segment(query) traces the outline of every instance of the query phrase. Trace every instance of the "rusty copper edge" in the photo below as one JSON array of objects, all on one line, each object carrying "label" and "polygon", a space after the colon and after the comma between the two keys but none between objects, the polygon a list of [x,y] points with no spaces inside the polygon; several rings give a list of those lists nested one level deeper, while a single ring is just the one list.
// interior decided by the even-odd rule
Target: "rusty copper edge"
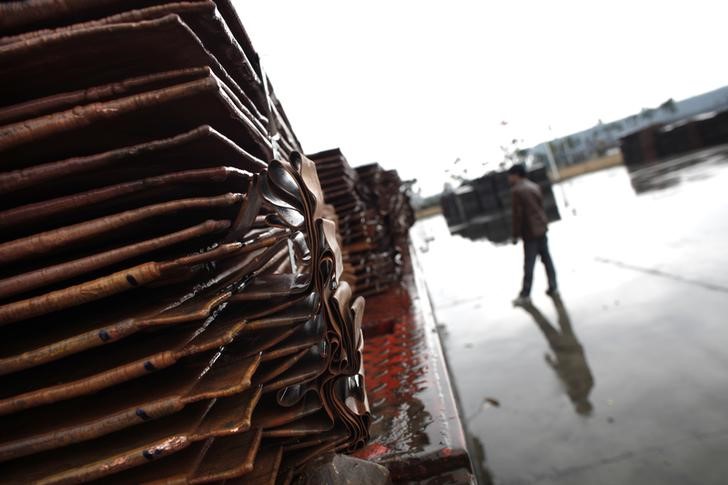
[{"label": "rusty copper edge", "polygon": [[[179,359],[220,347],[231,342],[245,325],[244,321],[234,321],[222,325],[221,328],[211,328],[196,334],[192,340],[177,348],[169,348],[125,364],[72,381],[58,384],[43,388],[28,391],[18,395],[0,399],[0,415],[16,412],[34,407],[93,393],[147,374],[154,371],[166,368],[176,363]],[[205,330],[205,324],[198,331]]]},{"label": "rusty copper edge", "polygon": [[[215,3],[211,1],[198,1],[196,2],[178,2],[152,6],[145,8],[123,12],[103,18],[52,29],[42,29],[0,39],[0,45],[27,41],[37,38],[44,37],[70,31],[123,23],[130,23],[156,19],[171,14],[179,15],[187,25],[202,41],[206,48],[210,49],[220,63],[228,69],[231,75],[240,85],[252,88],[252,92],[262,92],[259,79],[243,50],[232,35],[225,21],[218,13]],[[268,122],[251,100],[245,98],[246,109],[257,118],[260,128],[264,129],[260,122]]]},{"label": "rusty copper edge", "polygon": [[211,250],[187,256],[182,257],[170,262],[162,263],[166,265],[170,268],[177,266],[190,266],[217,260],[229,256],[234,253],[238,253],[242,247],[242,243],[238,242],[231,242],[233,243],[222,244]]},{"label": "rusty copper edge", "polygon": [[[115,13],[111,11],[101,14],[106,16],[100,19],[76,23],[71,25],[85,28],[116,23],[136,22],[160,17],[172,13],[180,14],[188,23],[197,21],[201,17],[209,22],[210,18],[217,20],[220,24],[215,31],[220,37],[215,44],[233,47],[236,52],[235,58],[230,59],[227,64],[232,63],[242,70],[241,75],[261,91],[261,82],[245,51],[249,44],[248,38],[239,43],[239,37],[231,31],[238,27],[239,21],[236,15],[230,15],[224,4],[221,8],[222,16],[218,13],[216,4],[211,1],[185,1],[148,6],[149,7]],[[70,27],[60,27],[36,29],[23,33],[0,38],[0,45],[19,42],[34,38],[48,36]],[[127,1],[107,2],[106,8],[112,2],[124,9],[128,8]],[[46,6],[44,10],[52,16],[54,4]],[[31,9],[35,1],[26,2],[26,9]],[[279,118],[287,124],[288,120],[276,112]],[[79,8],[79,2],[75,1],[74,9]],[[288,127],[288,136],[292,135]],[[275,102],[272,107],[277,108]]]},{"label": "rusty copper edge", "polygon": [[274,229],[268,233],[251,240],[244,240],[242,250],[247,252],[270,247],[281,240],[289,237],[291,234],[290,230],[286,229]]},{"label": "rusty copper edge", "polygon": [[230,298],[231,292],[222,292],[198,298],[194,295],[189,299],[180,302],[178,306],[170,306],[163,302],[147,312],[111,322],[102,321],[94,328],[88,331],[71,335],[48,344],[30,348],[17,354],[0,358],[0,375],[5,375],[53,361],[92,348],[112,343],[129,336],[146,327],[160,326],[178,324],[199,320],[209,317],[213,310]]},{"label": "rusty copper edge", "polygon": [[275,485],[281,465],[283,453],[282,447],[278,446],[269,446],[259,451],[255,459],[255,464],[254,469],[250,474],[239,477],[226,480],[224,485],[242,485],[252,483],[260,485]]},{"label": "rusty copper edge", "polygon": [[[232,298],[236,301],[246,301],[277,298],[287,298],[292,296],[301,294],[308,289],[308,285],[304,284],[300,284],[296,281],[297,275],[289,274],[273,274],[264,276],[265,278],[260,277],[255,279],[244,291],[237,294]],[[282,258],[287,256],[287,247],[281,257]]]},{"label": "rusty copper edge", "polygon": [[[280,267],[281,262],[290,261],[290,255],[287,243],[279,252],[270,257],[270,258],[254,275],[260,277],[267,273],[275,273],[276,268]],[[289,239],[285,239],[286,243],[290,240]],[[236,296],[242,293],[236,293]],[[252,281],[255,282],[255,279]]]},{"label": "rusty copper edge", "polygon": [[277,440],[284,450],[284,456],[293,451],[312,448],[344,437],[348,434],[340,429],[334,429],[329,432],[314,436],[309,436],[301,438],[292,438]]},{"label": "rusty copper edge", "polygon": [[191,485],[235,478],[251,473],[254,468],[254,461],[261,444],[262,434],[261,429],[254,429],[249,432],[215,439],[206,457],[189,480]]},{"label": "rusty copper edge", "polygon": [[254,221],[261,207],[261,198],[258,190],[259,178],[254,175],[252,180],[245,199],[239,210],[237,215],[233,221],[231,229],[223,240],[223,242],[228,242],[241,239],[251,228]]},{"label": "rusty copper edge", "polygon": [[148,463],[147,455],[152,454],[155,459],[161,459],[188,447],[190,443],[185,437],[175,436],[132,450],[128,453],[111,457],[105,457],[94,463],[84,463],[80,468],[74,468],[52,475],[44,477],[35,483],[47,485],[70,483],[81,483],[101,478],[113,473],[117,473],[121,471]]},{"label": "rusty copper edge", "polygon": [[293,354],[298,354],[303,351],[305,356],[305,352],[312,347],[317,345],[324,339],[319,335],[299,335],[293,334],[292,336],[280,344],[274,349],[271,349],[264,354],[263,361],[266,362],[290,356]]},{"label": "rusty copper edge", "polygon": [[238,283],[251,276],[260,274],[265,271],[267,261],[278,256],[281,250],[287,246],[287,239],[284,238],[277,241],[270,246],[253,251],[246,251],[242,243],[229,243],[223,244],[241,244],[240,249],[236,253],[241,255],[241,259],[235,261],[237,262],[219,273],[217,281],[233,279],[236,275],[239,277]]},{"label": "rusty copper edge", "polygon": [[[250,389],[252,376],[256,370],[260,359],[258,355],[244,359],[235,365],[216,366],[214,359],[211,365],[211,369],[203,373],[196,382],[190,382],[187,386],[178,388],[171,394],[157,399],[145,400],[141,398],[135,403],[121,402],[115,409],[104,409],[104,415],[100,416],[90,412],[86,420],[65,426],[62,422],[55,422],[52,427],[47,427],[41,431],[28,429],[26,434],[0,443],[0,462],[96,438],[148,420],[160,418],[181,410],[186,406],[199,401],[231,396],[243,393]],[[260,398],[261,390],[256,387],[246,399],[250,407],[254,407]],[[246,408],[242,416],[242,424],[249,427],[252,410]],[[94,402],[91,397],[88,405],[93,406]],[[220,430],[211,433],[226,434]]]},{"label": "rusty copper edge", "polygon": [[[206,67],[196,67],[140,76],[116,82],[65,93],[61,93],[0,108],[0,124],[7,124],[27,119],[38,117],[77,106],[115,98],[123,95],[127,95],[176,84],[187,81],[207,77],[211,70]],[[0,37],[0,46],[5,39]]]},{"label": "rusty copper edge", "polygon": [[[51,484],[64,483],[79,483],[95,479],[146,463],[151,459],[169,456],[189,446],[191,442],[188,437],[189,432],[195,430],[215,402],[202,402],[182,412],[151,422],[140,428],[138,433],[122,432],[122,439],[117,439],[119,434],[105,437],[90,442],[74,445],[42,455],[42,460],[35,460],[35,465],[31,470],[25,469],[19,461],[5,467],[4,478],[12,482],[26,482]],[[170,424],[181,420],[180,426],[169,431]]]},{"label": "rusty copper edge", "polygon": [[189,209],[222,207],[229,206],[240,202],[245,198],[243,194],[228,193],[223,195],[212,197],[182,199],[156,204],[111,215],[18,239],[0,244],[0,264],[7,264],[31,257],[35,257],[72,244],[87,241],[105,232],[120,229],[150,218]]},{"label": "rusty copper edge", "polygon": [[217,96],[231,115],[231,118],[243,125],[254,143],[265,153],[271,153],[271,142],[262,135],[246,115],[239,110],[222,87],[222,82],[211,73],[207,77],[156,90],[148,91],[128,96],[90,104],[24,121],[11,124],[0,127],[0,152],[42,140],[44,137],[68,132],[72,130],[90,126],[101,121],[118,119],[141,108],[160,107],[209,92]]},{"label": "rusty copper edge", "polygon": [[[56,3],[42,0],[28,0],[23,3],[23,7],[19,9],[9,9],[13,13],[0,20],[0,32],[3,27],[2,19],[9,23],[4,26],[16,31],[23,31],[21,26],[25,26],[25,30],[34,30],[31,26],[35,23],[35,27],[48,27],[62,25],[70,20],[61,21],[68,12],[65,7],[59,10]],[[257,82],[254,84],[262,84],[257,77],[258,56],[253,49],[249,39],[234,7],[229,0],[217,0],[216,4],[222,15],[222,30],[229,33],[223,43],[232,44],[238,51],[242,51],[244,74],[253,76]],[[270,101],[266,100],[262,89],[255,89],[255,93],[264,106],[267,103],[277,120],[278,125],[286,136],[286,144],[300,149],[300,144],[290,127],[290,123],[282,106],[276,97],[270,82],[266,76],[265,83]],[[90,2],[82,0],[74,0],[73,5],[74,15],[78,10],[93,9],[98,9],[98,0]],[[105,2],[104,6],[111,14],[128,7],[128,3],[122,2]],[[81,19],[93,18],[86,11],[86,16],[81,15]],[[8,5],[0,4],[0,9]],[[195,19],[187,15],[186,19]],[[290,153],[290,148],[286,146],[286,150]],[[114,4],[114,8],[109,7]]]},{"label": "rusty copper edge", "polygon": [[154,484],[163,485],[188,485],[188,479],[204,460],[215,439],[210,437],[206,440],[199,441],[163,460],[157,461],[150,465],[133,467],[125,471],[104,477],[91,483],[98,485]]},{"label": "rusty copper edge", "polygon": [[176,353],[175,357],[178,359],[183,357],[187,357],[229,344],[236,338],[245,325],[245,320],[236,320],[219,329],[213,327],[212,329],[202,333],[200,338],[194,339]]},{"label": "rusty copper edge", "polygon": [[330,440],[316,447],[313,447],[309,449],[304,449],[293,455],[287,456],[285,466],[292,466],[296,469],[298,469],[314,458],[325,454],[334,451],[349,440],[349,436],[338,434],[340,435],[333,435]]},{"label": "rusty copper edge", "polygon": [[[135,158],[152,157],[160,157],[164,152],[184,149],[189,154],[190,148],[186,146],[210,140],[229,150],[230,154],[225,156],[226,162],[238,168],[255,172],[263,169],[267,165],[263,161],[246,152],[230,140],[209,126],[204,125],[190,131],[173,137],[117,149],[89,156],[75,157],[55,162],[48,163],[8,172],[0,173],[0,193],[9,193],[36,184],[49,181],[61,176],[67,176],[112,167],[121,163],[133,163]],[[236,158],[246,161],[244,165],[238,166]]]},{"label": "rusty copper edge", "polygon": [[176,172],[104,187],[40,202],[29,204],[0,212],[0,229],[11,227],[15,225],[59,215],[82,207],[107,201],[123,196],[179,184],[184,185],[194,183],[220,183],[236,176],[244,179],[247,175],[244,171],[231,167],[220,166],[216,167]]},{"label": "rusty copper edge", "polygon": [[284,407],[279,405],[272,399],[266,402],[267,406],[260,406],[256,409],[254,417],[257,426],[265,430],[271,428],[276,428],[288,425],[310,415],[318,412],[322,410],[322,405],[317,395],[315,399],[303,399],[293,406],[289,407]]},{"label": "rusty copper edge", "polygon": [[190,440],[197,441],[212,437],[221,437],[245,432],[251,429],[253,412],[262,394],[262,387],[258,386],[247,390],[244,392],[227,397],[217,399],[211,410],[200,425],[191,436]]},{"label": "rusty copper edge", "polygon": [[334,423],[330,417],[321,411],[301,418],[297,420],[281,426],[274,428],[265,429],[263,433],[264,437],[269,438],[297,438],[324,433],[331,431],[334,427]]},{"label": "rusty copper edge", "polygon": [[[218,367],[211,366],[212,370],[208,379],[197,383],[192,390],[193,394],[187,397],[187,402],[193,402],[200,399],[209,399],[227,396],[247,390],[252,386],[252,379],[260,364],[260,354],[243,358],[241,363],[236,360],[234,365],[227,363]],[[239,367],[245,370],[240,380],[230,382],[229,375],[224,371],[227,366],[235,367],[234,372],[240,372]],[[223,384],[216,382],[221,380],[224,380]],[[190,401],[192,395],[194,399]]]},{"label": "rusty copper edge", "polygon": [[277,379],[264,385],[263,392],[266,393],[277,391],[296,384],[302,384],[315,379],[326,372],[326,366],[324,361],[311,363],[304,361],[304,364],[293,368],[279,376]]},{"label": "rusty copper edge", "polygon": [[[66,460],[59,460],[52,455],[47,455],[45,462],[36,462],[38,483],[62,483],[69,479],[75,482],[99,478],[120,471],[147,463],[151,459],[158,459],[175,453],[187,447],[194,442],[221,435],[221,444],[238,444],[237,451],[241,451],[244,443],[253,448],[250,458],[251,464],[260,443],[261,431],[256,429],[246,433],[240,421],[244,419],[245,409],[260,391],[251,389],[248,393],[201,403],[184,416],[178,414],[167,417],[167,424],[162,420],[150,423],[140,429],[140,436],[127,443],[116,444],[114,434],[100,439],[101,443],[91,442],[92,448],[86,447],[86,461],[77,464]],[[168,431],[170,420],[182,420],[179,427]],[[243,405],[243,411],[237,406],[231,406],[229,401]],[[230,431],[238,427],[241,431]],[[112,445],[122,449],[114,450]],[[229,459],[231,453],[226,451]]]},{"label": "rusty copper edge", "polygon": [[[306,297],[294,303],[299,303],[299,305],[288,305],[279,312],[261,317],[249,317],[248,329],[251,330],[277,328],[287,326],[293,323],[301,323],[307,321],[315,316],[315,308],[307,304]],[[262,292],[263,296],[268,294],[266,292]]]},{"label": "rusty copper edge", "polygon": [[[148,38],[150,32],[156,35],[174,35],[176,40],[184,42],[187,53],[185,64],[165,64],[166,70],[209,65],[221,80],[240,97],[247,98],[246,94],[218,60],[205,47],[195,32],[177,14],[169,14],[164,16],[142,21],[107,24],[85,27],[72,26],[47,35],[0,46],[0,59],[4,58],[11,63],[19,59],[37,58],[41,59],[53,49],[58,50],[58,46],[66,46],[67,50],[77,43],[108,43],[113,47],[110,39],[143,35]],[[152,41],[148,44],[153,48],[156,44]],[[55,63],[59,58],[50,57]],[[20,68],[23,64],[15,64]]]},{"label": "rusty copper edge", "polygon": [[110,275],[52,292],[0,306],[0,326],[17,321],[34,317],[97,300],[142,286],[165,277],[166,274],[191,266],[221,259],[240,249],[241,243],[230,243],[204,253],[188,256],[167,262],[150,262],[116,272]]},{"label": "rusty copper edge", "polygon": [[263,367],[262,365],[255,377],[255,382],[262,385],[269,383],[274,379],[280,376],[292,368],[308,354],[309,350],[308,347],[302,350],[299,350],[292,355],[288,354],[276,360],[269,359]]},{"label": "rusty copper edge", "polygon": [[211,294],[208,298],[199,300],[195,299],[189,300],[189,305],[181,305],[170,310],[150,317],[143,317],[138,319],[141,326],[159,326],[177,324],[187,322],[193,320],[200,320],[209,316],[216,307],[229,300],[232,294],[229,290],[228,291]]},{"label": "rusty copper edge", "polygon": [[311,294],[306,295],[297,295],[293,298],[275,302],[270,302],[269,306],[265,308],[257,309],[249,313],[246,313],[246,316],[249,320],[249,324],[252,324],[254,320],[258,320],[269,316],[292,307],[299,304],[303,304],[307,299],[312,298]]},{"label": "rusty copper edge", "polygon": [[0,326],[41,315],[102,298],[147,284],[162,277],[162,266],[154,261],[120,271],[104,277],[63,289],[50,292],[41,296],[18,301],[0,306]]},{"label": "rusty copper edge", "polygon": [[146,374],[149,368],[160,369],[165,368],[176,362],[174,352],[167,352],[148,359],[141,359],[92,376],[88,378],[32,391],[8,398],[0,400],[0,415],[17,412],[34,407],[95,392]]},{"label": "rusty copper edge", "polygon": [[[0,21],[0,34],[11,32],[24,32],[42,29],[51,30],[55,27],[67,25],[79,20],[84,21],[89,18],[112,15],[127,10],[136,4],[128,2],[113,0],[66,0],[62,5],[53,0],[26,0],[20,4],[1,4],[0,10],[2,21]],[[224,9],[225,2],[217,2],[223,4],[222,10],[226,19],[233,27],[237,27],[240,22],[236,15]],[[245,44],[246,48],[251,48],[249,39],[245,35],[242,39],[236,35],[236,39]],[[100,6],[104,10],[99,13]]]},{"label": "rusty copper edge", "polygon": [[290,323],[288,328],[277,328],[275,332],[265,329],[252,329],[247,321],[239,340],[235,346],[243,349],[245,356],[255,355],[264,352],[278,344],[294,333],[297,329],[295,323]]},{"label": "rusty copper edge", "polygon": [[209,220],[195,226],[159,237],[59,264],[20,274],[0,280],[0,298],[6,298],[30,290],[68,279],[90,272],[182,242],[227,229],[230,225],[229,221]]},{"label": "rusty copper edge", "polygon": [[304,292],[306,288],[293,288],[297,291],[283,291],[279,294],[274,295],[267,292],[259,292],[255,293],[246,291],[249,287],[256,285],[256,281],[263,277],[269,278],[278,276],[270,274],[275,267],[289,256],[287,243],[288,239],[283,239],[268,248],[266,252],[268,259],[261,262],[260,266],[250,275],[253,277],[250,284],[245,285],[243,290],[233,295],[232,300],[238,302],[248,302],[264,300],[276,297],[280,297],[297,296]]}]

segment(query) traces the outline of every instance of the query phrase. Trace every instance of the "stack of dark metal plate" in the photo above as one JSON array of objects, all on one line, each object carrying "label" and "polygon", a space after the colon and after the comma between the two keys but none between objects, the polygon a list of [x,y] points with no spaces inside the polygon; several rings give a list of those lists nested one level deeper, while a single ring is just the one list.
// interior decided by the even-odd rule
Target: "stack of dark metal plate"
[{"label": "stack of dark metal plate", "polygon": [[669,124],[655,124],[624,136],[620,140],[620,147],[626,166],[639,168],[643,165],[705,148],[728,143],[728,111],[701,113],[691,117],[679,120]]},{"label": "stack of dark metal plate", "polygon": [[229,1],[207,1],[29,0],[0,3],[0,252],[0,483],[168,483],[286,483],[307,460],[329,451],[352,451],[368,440],[369,412],[363,383],[361,318],[364,303],[340,277],[343,266],[334,223],[323,217],[326,210],[314,163],[299,154],[300,146]]},{"label": "stack of dark metal plate", "polygon": [[344,279],[350,282],[356,292],[356,275],[349,259],[350,253],[348,248],[360,241],[367,238],[367,206],[360,193],[358,174],[349,164],[342,152],[338,149],[332,149],[307,156],[316,163],[317,170],[324,192],[326,202],[333,210],[337,224],[340,241],[343,248]]},{"label": "stack of dark metal plate", "polygon": [[407,253],[408,231],[414,221],[414,215],[404,186],[395,171],[384,171],[377,163],[353,169],[339,149],[333,149],[308,156],[315,161],[324,190],[325,200],[334,207],[340,228],[345,264],[345,279],[351,282],[356,295],[368,295],[387,290],[400,281],[402,274],[402,255]]},{"label": "stack of dark metal plate", "polygon": [[343,244],[348,245],[361,239],[365,236],[365,230],[362,223],[366,220],[366,203],[359,192],[359,178],[356,170],[351,167],[342,152],[338,148],[313,154],[308,157],[315,162],[324,192],[326,202],[334,207],[337,217],[339,230]]},{"label": "stack of dark metal plate", "polygon": [[378,222],[364,250],[352,251],[352,262],[357,266],[367,268],[365,284],[357,287],[364,295],[378,293],[400,283],[403,273],[404,259],[409,253],[409,229],[414,224],[415,216],[409,200],[409,184],[403,183],[396,170],[385,170],[377,163],[357,167],[356,169],[370,206],[374,209]]},{"label": "stack of dark metal plate", "polygon": [[[475,240],[484,238],[496,243],[503,243],[509,240],[512,234],[512,199],[506,171],[488,173],[478,178],[464,182],[461,186],[454,190],[443,194],[440,201],[443,212],[451,233]],[[546,168],[542,166],[531,169],[528,174],[528,178],[540,186],[544,203],[544,208],[550,222],[558,221],[560,216],[550,180]]]}]

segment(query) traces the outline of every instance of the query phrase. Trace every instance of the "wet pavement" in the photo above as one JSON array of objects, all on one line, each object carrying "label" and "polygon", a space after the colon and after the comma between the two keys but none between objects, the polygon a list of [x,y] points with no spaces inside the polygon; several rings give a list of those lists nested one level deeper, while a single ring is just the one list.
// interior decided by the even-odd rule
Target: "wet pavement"
[{"label": "wet pavement", "polygon": [[728,478],[728,350],[728,162],[723,149],[715,149],[691,160],[684,158],[632,174],[620,167],[574,179],[555,188],[564,220],[552,224],[549,237],[561,288],[561,300],[553,301],[544,294],[546,283],[541,264],[537,263],[532,309],[517,309],[510,306],[521,280],[522,247],[451,237],[442,216],[418,222],[413,233],[461,403],[464,422],[473,438],[472,458],[488,468],[494,484],[726,484]]}]

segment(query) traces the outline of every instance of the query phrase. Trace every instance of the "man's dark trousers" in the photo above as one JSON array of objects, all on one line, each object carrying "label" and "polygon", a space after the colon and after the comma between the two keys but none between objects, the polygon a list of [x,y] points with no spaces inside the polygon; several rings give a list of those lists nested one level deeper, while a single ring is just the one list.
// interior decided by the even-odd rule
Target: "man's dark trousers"
[{"label": "man's dark trousers", "polygon": [[524,239],[524,275],[521,296],[526,297],[530,296],[533,279],[534,268],[537,256],[540,256],[541,260],[544,265],[548,279],[549,291],[553,290],[557,288],[556,274],[553,262],[549,252],[547,235],[541,237],[532,239]]}]

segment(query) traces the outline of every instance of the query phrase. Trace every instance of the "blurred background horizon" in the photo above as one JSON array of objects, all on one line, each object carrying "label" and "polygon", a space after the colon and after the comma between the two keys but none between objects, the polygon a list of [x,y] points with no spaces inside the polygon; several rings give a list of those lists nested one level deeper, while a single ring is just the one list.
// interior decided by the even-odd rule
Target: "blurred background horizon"
[{"label": "blurred background horizon", "polygon": [[[374,162],[398,170],[403,179],[418,179],[414,190],[424,197],[442,191],[444,184],[496,170],[509,154],[555,139],[600,126],[612,127],[617,135],[629,132],[629,126],[609,124],[630,117],[637,117],[636,129],[650,123],[656,114],[668,116],[673,103],[723,87],[728,83],[728,65],[719,61],[726,4],[700,0],[692,2],[548,2],[526,1],[502,2],[369,2],[360,5],[327,1],[235,2],[281,100],[306,152],[310,153],[339,146],[354,166]],[[728,103],[728,90],[713,94],[714,103]]]}]

